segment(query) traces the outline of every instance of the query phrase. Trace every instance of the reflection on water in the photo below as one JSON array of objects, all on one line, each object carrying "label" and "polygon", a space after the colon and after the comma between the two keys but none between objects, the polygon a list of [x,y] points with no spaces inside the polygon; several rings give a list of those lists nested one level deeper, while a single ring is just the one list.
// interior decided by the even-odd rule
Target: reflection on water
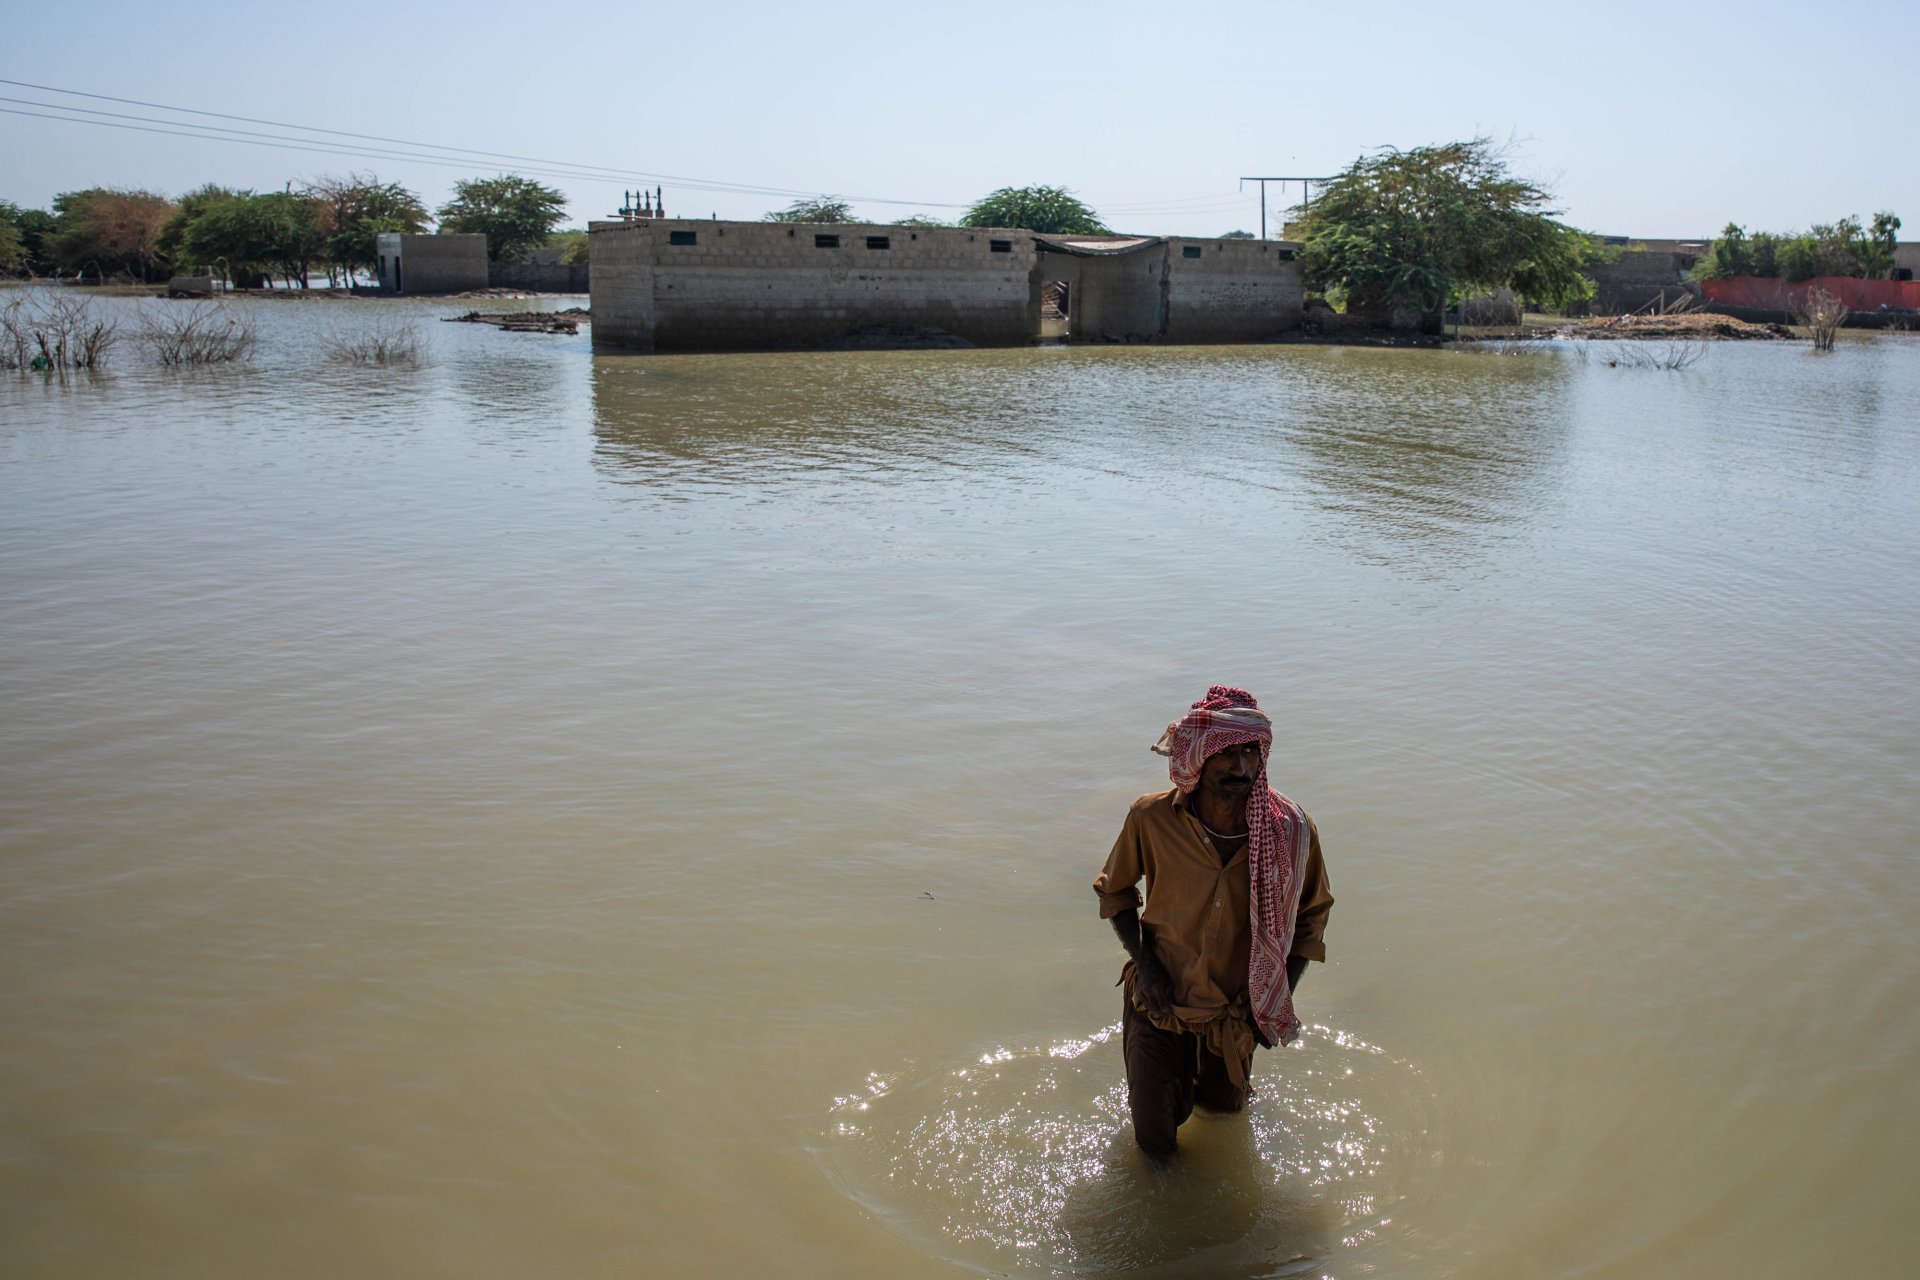
[{"label": "reflection on water", "polygon": [[1425,369],[1378,359],[1381,353],[1354,352],[1314,385],[1289,438],[1316,487],[1315,500],[1345,519],[1345,534],[1357,554],[1427,574],[1442,574],[1488,539],[1517,533],[1527,522],[1538,519],[1558,480],[1569,426],[1564,409],[1571,372],[1567,361],[1550,357],[1503,361],[1465,356]]},{"label": "reflection on water", "polygon": [[1295,1048],[1256,1056],[1255,1095],[1244,1115],[1200,1113],[1182,1129],[1180,1153],[1163,1166],[1144,1159],[1131,1140],[1116,1025],[1042,1048],[997,1048],[972,1063],[909,1082],[873,1073],[861,1090],[835,1099],[826,1159],[847,1191],[902,1234],[953,1261],[987,1274],[1123,1274],[1147,1276],[1267,1276],[1377,1239],[1410,1204],[1419,1204],[1440,1170],[1433,1100],[1416,1070],[1355,1037],[1315,1026]]}]

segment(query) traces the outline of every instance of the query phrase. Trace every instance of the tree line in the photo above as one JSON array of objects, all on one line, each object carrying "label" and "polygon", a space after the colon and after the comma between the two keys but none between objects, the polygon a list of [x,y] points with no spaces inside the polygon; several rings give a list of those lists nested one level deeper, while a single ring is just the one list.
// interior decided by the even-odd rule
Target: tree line
[{"label": "tree line", "polygon": [[[883,222],[873,221],[869,224],[911,227],[999,227],[1030,230],[1043,234],[1082,235],[1106,235],[1112,233],[1093,210],[1064,187],[1041,185],[999,188],[976,201],[953,223],[922,214]],[[855,219],[850,203],[839,196],[829,195],[797,200],[784,209],[766,213],[762,221],[780,223],[847,223],[870,220]]]},{"label": "tree line", "polygon": [[[1311,204],[1293,209],[1306,286],[1353,310],[1411,309],[1430,317],[1452,301],[1508,289],[1543,306],[1562,307],[1593,295],[1592,268],[1615,253],[1592,234],[1558,220],[1547,190],[1510,173],[1504,152],[1485,137],[1466,141],[1365,155],[1322,186]],[[318,272],[337,283],[374,268],[376,235],[384,231],[424,231],[429,217],[418,197],[395,184],[352,174],[264,195],[208,185],[174,200],[146,192],[99,188],[60,195],[50,211],[22,210],[0,200],[0,271],[154,280],[181,268],[208,265],[242,284],[275,274],[298,286]],[[1900,219],[1884,211],[1865,226],[1853,216],[1799,235],[1748,234],[1730,223],[1697,275],[1880,276],[1890,272]],[[490,260],[513,260],[542,245],[563,244],[567,261],[585,261],[585,232],[554,232],[566,204],[560,192],[523,178],[505,176],[456,182],[454,198],[435,212],[439,231],[485,233]],[[955,226],[1020,228],[1047,234],[1110,235],[1098,213],[1063,187],[1041,186],[999,188],[969,205]],[[854,221],[848,201],[823,195],[765,214],[770,222],[827,223]],[[891,225],[946,226],[937,219],[914,215]]]},{"label": "tree line", "polygon": [[204,266],[240,287],[258,287],[277,277],[293,288],[323,274],[329,285],[344,285],[377,269],[376,237],[383,232],[422,233],[437,223],[438,231],[484,233],[490,261],[514,261],[543,246],[558,242],[570,260],[585,260],[584,232],[554,233],[564,214],[566,198],[553,188],[513,175],[457,181],[452,198],[431,214],[413,191],[370,175],[323,176],[279,192],[258,193],[209,183],[173,199],[144,190],[99,187],[57,194],[48,210],[27,209],[0,199],[0,274],[157,281]]},{"label": "tree line", "polygon": [[1747,233],[1739,224],[1728,223],[1709,254],[1698,263],[1694,273],[1697,278],[1722,278],[1740,276],[1779,277],[1794,283],[1821,276],[1849,276],[1870,279],[1888,277],[1894,265],[1894,252],[1902,221],[1890,211],[1880,211],[1865,227],[1857,216],[1848,216],[1832,224],[1818,224],[1799,234]]}]

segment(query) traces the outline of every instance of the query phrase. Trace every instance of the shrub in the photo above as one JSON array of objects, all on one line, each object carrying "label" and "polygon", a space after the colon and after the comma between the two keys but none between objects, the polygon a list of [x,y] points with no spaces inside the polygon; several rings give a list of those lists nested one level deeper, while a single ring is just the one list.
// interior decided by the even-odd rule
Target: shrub
[{"label": "shrub", "polygon": [[143,312],[135,340],[160,364],[172,366],[228,363],[250,359],[257,341],[253,325],[243,317],[235,317],[224,303],[198,301],[186,303],[170,303]]},{"label": "shrub", "polygon": [[1828,351],[1833,348],[1836,335],[1851,311],[1836,297],[1825,289],[1815,288],[1809,291],[1796,318],[1809,329],[1816,351]]},{"label": "shrub", "polygon": [[100,366],[119,335],[114,321],[96,316],[90,299],[38,289],[24,290],[0,308],[0,367],[15,369],[37,369],[64,372],[71,369],[91,369]]},{"label": "shrub", "polygon": [[412,320],[398,316],[384,315],[350,329],[333,328],[322,334],[322,348],[329,360],[360,365],[420,365],[422,356],[423,341],[420,329]]}]

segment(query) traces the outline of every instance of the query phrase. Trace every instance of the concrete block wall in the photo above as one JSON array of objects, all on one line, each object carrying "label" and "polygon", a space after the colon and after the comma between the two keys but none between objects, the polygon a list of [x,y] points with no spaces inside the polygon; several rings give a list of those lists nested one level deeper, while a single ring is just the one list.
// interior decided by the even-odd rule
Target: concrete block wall
[{"label": "concrete block wall", "polygon": [[[1080,286],[1070,307],[1069,338],[1074,341],[1156,341],[1165,337],[1167,310],[1167,261],[1165,244],[1156,243],[1131,252],[1073,258],[1080,265]],[[1043,264],[1067,255],[1042,254]]]},{"label": "concrete block wall", "polygon": [[[595,343],[644,350],[768,349],[818,346],[858,331],[903,326],[945,331],[979,346],[1024,345],[1038,332],[1038,300],[1031,281],[1036,253],[1030,234],[996,229],[912,228],[871,224],[785,224],[658,219],[589,226]],[[830,248],[817,243],[816,237],[838,238]]]},{"label": "concrete block wall", "polygon": [[591,334],[594,345],[645,351],[654,350],[654,239],[650,224],[634,222],[610,222],[589,224]]},{"label": "concrete block wall", "polygon": [[1685,276],[1697,260],[1693,254],[1664,250],[1640,251],[1630,250],[1621,253],[1615,262],[1596,264],[1588,270],[1597,287],[1589,307],[1593,314],[1604,315],[1628,313],[1658,303],[1663,294],[1670,302],[1689,292]]},{"label": "concrete block wall", "polygon": [[376,242],[383,291],[416,294],[460,292],[488,287],[487,239],[481,234],[410,235],[397,233],[380,233]]},{"label": "concrete block wall", "polygon": [[588,265],[584,263],[563,263],[556,260],[544,261],[537,259],[525,262],[495,262],[488,264],[488,283],[490,287],[515,289],[533,292],[575,293],[587,292],[590,286]]},{"label": "concrete block wall", "polygon": [[[1269,241],[1237,239],[1170,239],[1166,244],[1167,276],[1165,338],[1168,342],[1195,343],[1247,342],[1264,340],[1300,327],[1305,297],[1302,269],[1295,257],[1297,246]],[[1189,250],[1198,248],[1199,257],[1190,256]]]}]

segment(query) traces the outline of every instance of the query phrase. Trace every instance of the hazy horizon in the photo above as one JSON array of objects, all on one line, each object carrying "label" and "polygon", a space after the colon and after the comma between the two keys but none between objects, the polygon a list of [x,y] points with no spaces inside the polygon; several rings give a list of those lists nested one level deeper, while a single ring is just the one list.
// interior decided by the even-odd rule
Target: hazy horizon
[{"label": "hazy horizon", "polygon": [[[1804,11],[1781,4],[1719,5],[1677,23],[1669,6],[1618,4],[1603,21],[1588,10],[1537,9],[1497,22],[1391,2],[1358,15],[1277,4],[1217,4],[1178,11],[1127,3],[1045,17],[947,10],[902,17],[847,3],[584,11],[540,27],[504,4],[347,10],[347,36],[324,43],[292,12],[197,2],[158,12],[112,0],[89,16],[112,40],[74,40],[67,14],[31,9],[14,18],[13,56],[0,63],[0,84],[0,198],[43,209],[57,192],[114,185],[177,194],[207,182],[257,189],[355,170],[402,183],[437,208],[456,179],[521,171],[566,193],[570,227],[612,215],[625,188],[662,185],[672,215],[755,219],[805,193],[842,195],[862,220],[889,221],[917,213],[950,219],[990,189],[1040,183],[1068,186],[1118,230],[1197,235],[1260,230],[1259,189],[1241,175],[1332,175],[1366,152],[1485,135],[1509,144],[1514,171],[1549,187],[1565,221],[1596,232],[1652,238],[1712,235],[1728,222],[1783,232],[1885,209],[1920,217],[1920,179],[1891,161],[1906,143],[1898,68],[1876,73],[1873,50],[1910,48],[1920,26],[1914,11],[1876,13],[1873,23],[1807,27]],[[274,136],[217,140],[138,130],[209,127]],[[1270,230],[1300,195],[1296,183],[1268,190]],[[101,95],[248,119],[218,119],[51,91]],[[428,161],[415,144],[493,154]],[[40,118],[80,112],[96,124]]]}]

